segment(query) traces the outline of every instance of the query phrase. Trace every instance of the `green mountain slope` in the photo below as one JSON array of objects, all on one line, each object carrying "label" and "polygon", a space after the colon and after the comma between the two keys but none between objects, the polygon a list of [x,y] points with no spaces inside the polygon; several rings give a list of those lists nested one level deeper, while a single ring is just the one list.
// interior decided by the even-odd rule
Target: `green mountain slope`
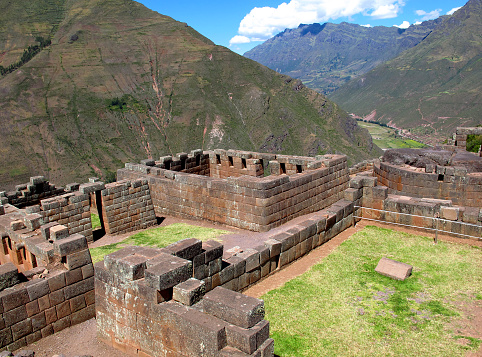
[{"label": "green mountain slope", "polygon": [[295,29],[288,29],[244,54],[248,58],[255,60],[281,73],[300,79],[309,87],[322,93],[329,94],[351,79],[367,72],[384,62],[395,57],[403,51],[413,47],[425,38],[443,19],[439,19],[425,22],[416,26],[412,26],[405,30],[394,27],[379,26],[370,28],[344,22],[340,24],[326,23],[322,24],[301,25]]},{"label": "green mountain slope", "polygon": [[4,53],[0,65],[5,68],[19,62],[27,46],[33,46],[38,36],[50,39],[51,43],[15,70],[0,77],[0,142],[1,158],[0,179],[2,189],[26,181],[30,175],[42,174],[58,185],[83,180],[93,175],[102,177],[122,166],[124,162],[196,149],[228,148],[308,155],[330,152],[345,152],[352,162],[378,155],[380,150],[374,146],[368,133],[336,105],[321,95],[304,87],[297,81],[282,75],[213,43],[186,25],[152,11],[131,0],[36,0],[36,8],[27,14],[21,14],[21,9],[32,2],[20,0],[10,7],[10,1],[0,0],[4,12],[0,14],[0,23],[5,23],[16,16],[19,24],[2,33],[0,53]]},{"label": "green mountain slope", "polygon": [[420,44],[363,76],[350,82],[330,97],[347,110],[357,115],[410,130],[415,134],[442,140],[455,131],[456,126],[474,126],[482,123],[482,0],[470,0],[464,7],[446,19]]}]

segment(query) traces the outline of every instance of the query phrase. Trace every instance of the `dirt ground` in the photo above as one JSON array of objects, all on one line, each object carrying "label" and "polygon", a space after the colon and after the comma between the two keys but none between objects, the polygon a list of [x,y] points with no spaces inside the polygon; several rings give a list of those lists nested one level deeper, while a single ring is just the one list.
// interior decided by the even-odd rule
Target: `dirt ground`
[{"label": "dirt ground", "polygon": [[[43,339],[22,349],[34,350],[37,357],[51,357],[57,354],[62,354],[67,357],[90,355],[96,357],[127,357],[128,355],[98,341],[96,337],[96,323],[94,318],[83,323],[64,330],[56,334]],[[259,297],[271,290],[280,287],[286,282],[304,273],[313,265],[318,263],[349,237],[367,225],[374,225],[406,232],[431,236],[429,234],[406,229],[398,226],[361,221],[355,227],[351,227],[329,241],[275,274],[264,279],[255,285],[244,291],[244,294],[255,297]],[[462,335],[482,339],[482,300],[471,305],[461,304],[460,308],[464,313],[465,317],[455,321],[451,327]],[[181,222],[213,228],[224,229],[234,233],[226,236],[227,245],[232,245],[237,237],[248,240],[253,233],[230,227],[198,221],[183,220],[169,217],[162,222],[161,226]],[[91,247],[100,246],[117,242],[132,234],[130,233],[125,235],[115,236],[105,236],[91,245]],[[482,241],[453,238],[448,236],[439,236],[438,240],[469,244],[475,246],[482,247]],[[482,357],[482,347],[476,352],[467,353],[466,357]],[[458,343],[469,343],[462,338]]]}]

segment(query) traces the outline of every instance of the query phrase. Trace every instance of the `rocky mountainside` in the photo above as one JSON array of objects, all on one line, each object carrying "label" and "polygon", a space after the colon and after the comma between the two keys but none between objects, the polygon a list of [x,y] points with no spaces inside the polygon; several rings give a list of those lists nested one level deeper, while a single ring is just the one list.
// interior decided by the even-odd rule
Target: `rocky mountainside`
[{"label": "rocky mountainside", "polygon": [[442,21],[443,17],[436,20],[427,21],[417,26],[411,26],[407,29],[380,26],[369,28],[345,22],[338,24],[327,23],[322,24],[301,25],[295,29],[288,29],[249,51],[243,55],[263,64],[276,71],[302,80],[307,86],[322,93],[329,94],[350,80],[369,71],[382,63],[395,57],[405,50],[413,47],[419,43]]},{"label": "rocky mountainside", "polygon": [[368,132],[360,128],[344,111],[321,95],[305,87],[298,81],[282,75],[213,43],[185,24],[154,12],[132,0],[20,0],[14,1],[0,0],[2,11],[0,18],[0,140],[1,159],[0,180],[3,189],[28,180],[30,175],[44,175],[57,185],[83,180],[93,175],[107,179],[126,162],[195,149],[228,148],[302,155],[312,155],[330,152],[345,152],[352,162],[379,155],[380,151],[372,142]]},{"label": "rocky mountainside", "polygon": [[482,0],[470,0],[467,4],[451,16],[445,18],[421,43],[392,60],[379,66],[372,71],[348,83],[330,97],[347,110],[361,117],[407,129],[421,137],[432,139],[434,143],[442,141],[455,132],[456,126],[475,126],[482,123]]}]

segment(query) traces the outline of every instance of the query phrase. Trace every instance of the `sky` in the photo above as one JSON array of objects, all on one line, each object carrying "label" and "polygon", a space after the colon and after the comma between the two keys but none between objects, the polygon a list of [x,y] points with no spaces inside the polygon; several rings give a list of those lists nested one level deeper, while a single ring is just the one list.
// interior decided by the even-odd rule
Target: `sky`
[{"label": "sky", "polygon": [[295,28],[302,24],[306,24],[332,22],[332,23],[349,22],[371,27],[378,26],[395,26],[406,28],[426,20],[434,19],[442,15],[450,14],[466,4],[467,0],[284,0],[243,0],[239,1],[211,0],[207,1],[193,0],[178,0],[170,1],[148,0],[136,0],[153,10],[187,24],[218,45],[225,46],[238,53],[242,54],[288,28]]}]

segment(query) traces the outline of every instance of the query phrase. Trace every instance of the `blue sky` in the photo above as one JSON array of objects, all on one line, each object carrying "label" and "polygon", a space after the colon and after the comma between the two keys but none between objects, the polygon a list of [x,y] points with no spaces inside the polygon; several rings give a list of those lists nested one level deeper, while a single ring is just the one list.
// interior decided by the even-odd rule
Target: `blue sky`
[{"label": "blue sky", "polygon": [[137,0],[147,7],[164,15],[170,16],[176,20],[187,23],[196,30],[219,45],[225,46],[238,53],[242,54],[257,45],[287,28],[297,27],[301,23],[330,22],[339,23],[344,21],[369,26],[391,26],[395,25],[405,27],[449,13],[465,4],[467,0],[309,0],[252,0],[230,1],[213,0],[209,1],[189,0],[159,1],[153,0]]}]

